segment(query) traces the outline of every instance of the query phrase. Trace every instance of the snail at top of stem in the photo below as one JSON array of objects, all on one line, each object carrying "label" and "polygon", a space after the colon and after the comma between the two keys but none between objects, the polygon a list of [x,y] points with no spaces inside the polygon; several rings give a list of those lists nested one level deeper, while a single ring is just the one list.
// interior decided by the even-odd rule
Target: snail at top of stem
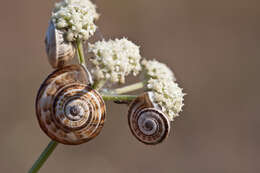
[{"label": "snail at top of stem", "polygon": [[160,110],[159,106],[152,102],[152,92],[146,92],[139,96],[134,100],[130,103],[128,113],[128,121],[130,129],[133,135],[140,141],[146,144],[150,145],[154,145],[160,143],[168,137],[170,130],[170,122],[167,116]]},{"label": "snail at top of stem", "polygon": [[106,111],[105,104],[100,94],[89,86],[89,80],[90,76],[86,73],[84,66],[80,65],[70,65],[59,69],[50,74],[42,84],[38,92],[36,100],[36,112],[39,124],[42,129],[51,139],[64,144],[73,145],[81,144],[90,140],[97,136],[100,132],[104,124]]},{"label": "snail at top of stem", "polygon": [[57,29],[54,24],[52,20],[49,23],[49,24],[45,39],[46,51],[48,58],[49,62],[53,68],[59,68],[64,66],[68,64],[68,62],[74,58],[75,52],[75,48],[72,42],[68,42],[65,38],[65,31],[60,29]]}]

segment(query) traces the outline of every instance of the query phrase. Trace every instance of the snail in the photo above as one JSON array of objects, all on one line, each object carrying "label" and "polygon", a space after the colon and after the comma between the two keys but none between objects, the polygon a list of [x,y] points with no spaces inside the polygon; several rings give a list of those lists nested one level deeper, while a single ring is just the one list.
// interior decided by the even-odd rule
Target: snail
[{"label": "snail", "polygon": [[152,92],[146,92],[139,96],[130,103],[128,113],[128,121],[130,129],[133,135],[140,141],[146,144],[150,145],[154,145],[160,143],[165,140],[168,136],[170,131],[170,122],[168,118],[167,117],[156,104],[152,102],[151,97],[152,99]]},{"label": "snail", "polygon": [[59,68],[66,65],[70,60],[74,58],[75,52],[75,48],[71,42],[66,41],[64,37],[65,35],[65,31],[56,28],[52,20],[50,20],[45,39],[46,51],[48,58],[49,62],[53,68]]},{"label": "snail", "polygon": [[91,88],[89,81],[90,77],[86,71],[85,67],[81,65],[70,65],[58,69],[49,75],[45,81],[42,84],[38,92],[36,100],[36,113],[39,124],[42,129],[51,139],[63,144],[74,145],[80,144],[91,140],[99,134],[104,124],[106,112],[105,104],[102,98],[98,92]]}]

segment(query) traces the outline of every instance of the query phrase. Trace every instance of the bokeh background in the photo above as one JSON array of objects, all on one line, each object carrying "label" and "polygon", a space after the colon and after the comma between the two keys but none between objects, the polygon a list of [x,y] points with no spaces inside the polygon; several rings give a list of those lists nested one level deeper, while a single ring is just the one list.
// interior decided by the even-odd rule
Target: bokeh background
[{"label": "bokeh background", "polygon": [[[260,169],[260,125],[259,94],[260,82],[259,78],[260,52],[260,0],[117,0],[95,0],[98,10],[102,15],[98,23],[101,33],[106,39],[125,36],[141,46],[142,55],[149,59],[155,58],[168,64],[174,71],[180,84],[188,94],[185,98],[185,106],[181,116],[172,123],[172,132],[167,141],[160,145],[150,147],[138,142],[130,133],[126,120],[127,107],[108,103],[108,117],[103,131],[94,141],[78,146],[69,146],[59,145],[40,172],[75,173],[90,172],[117,173],[121,172],[130,173],[169,173],[173,172],[180,173],[200,172],[221,173],[257,173]],[[0,134],[1,138],[0,151],[0,164],[1,172],[11,173],[26,172],[31,166],[48,143],[49,139],[39,128],[35,114],[34,105],[36,93],[42,81],[52,70],[47,62],[44,44],[44,36],[55,0],[41,1],[30,0],[6,1],[1,2],[0,11],[1,26],[0,31],[0,49],[1,53],[0,74],[1,84],[0,101],[1,107]]]}]

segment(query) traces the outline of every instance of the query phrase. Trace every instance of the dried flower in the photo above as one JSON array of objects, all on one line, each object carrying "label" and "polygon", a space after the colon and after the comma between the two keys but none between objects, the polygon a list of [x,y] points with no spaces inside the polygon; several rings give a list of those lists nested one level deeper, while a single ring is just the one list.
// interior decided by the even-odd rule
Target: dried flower
[{"label": "dried flower", "polygon": [[118,39],[106,41],[105,40],[99,41],[93,44],[89,44],[89,52],[92,52],[94,54],[94,58],[90,59],[90,60],[95,66],[93,73],[97,80],[108,80],[113,83],[125,83],[125,77],[131,73],[135,76],[138,74],[141,69],[140,60],[141,60],[141,56],[139,51],[139,47],[132,42],[124,38],[122,39]]},{"label": "dried flower", "polygon": [[183,98],[185,94],[182,91],[182,90],[175,81],[175,78],[173,73],[166,65],[155,60],[151,61],[143,60],[142,63],[146,75],[146,87],[148,90],[153,92],[153,96],[152,98],[155,103],[159,105],[164,113],[168,115],[168,117],[172,122],[175,117],[179,116],[179,114],[182,110],[183,104],[184,99]]},{"label": "dried flower", "polygon": [[67,31],[66,36],[67,40],[70,41],[75,41],[76,39],[80,39],[84,41],[90,38],[95,32],[97,27],[94,23],[94,20],[98,18],[99,16],[97,12],[96,11],[96,6],[89,0],[64,0],[64,1],[57,3],[56,4],[54,9],[52,13],[52,20],[54,21],[55,25],[58,29],[64,29]]}]

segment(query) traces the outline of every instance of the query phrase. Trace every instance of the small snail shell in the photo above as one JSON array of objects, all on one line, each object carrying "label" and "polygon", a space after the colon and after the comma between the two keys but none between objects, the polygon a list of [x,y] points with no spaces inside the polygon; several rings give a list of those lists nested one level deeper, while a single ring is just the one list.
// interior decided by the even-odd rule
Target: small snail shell
[{"label": "small snail shell", "polygon": [[46,51],[48,58],[49,62],[53,68],[58,68],[63,66],[67,64],[68,62],[69,61],[74,58],[75,53],[75,49],[72,43],[65,40],[64,37],[65,33],[64,30],[62,30],[56,29],[55,25],[54,25],[53,21],[50,21],[49,24],[45,39]]},{"label": "small snail shell", "polygon": [[105,105],[103,100],[99,93],[86,84],[88,81],[88,76],[83,66],[79,65],[70,65],[59,69],[50,74],[40,87],[36,100],[36,112],[39,124],[43,131],[52,139],[63,144],[74,145],[80,144],[91,140],[99,134],[104,124],[106,111]]},{"label": "small snail shell", "polygon": [[151,101],[151,92],[148,92],[141,95],[131,102],[129,107],[128,114],[128,120],[129,126],[133,135],[140,141],[146,144],[153,145],[160,143],[168,137],[170,130],[170,122],[166,115],[160,110],[160,108]]}]

